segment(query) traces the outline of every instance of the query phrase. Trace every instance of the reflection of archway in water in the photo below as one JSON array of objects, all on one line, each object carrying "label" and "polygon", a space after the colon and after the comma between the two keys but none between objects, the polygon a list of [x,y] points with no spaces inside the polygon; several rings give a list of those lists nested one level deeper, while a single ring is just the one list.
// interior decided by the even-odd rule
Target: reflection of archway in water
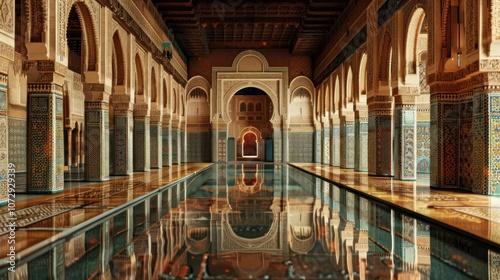
[{"label": "reflection of archway in water", "polygon": [[273,189],[264,185],[264,167],[259,164],[241,164],[239,168],[236,168],[235,185],[232,193],[227,200],[233,211],[227,213],[228,225],[230,226],[232,233],[239,237],[252,239],[256,238],[260,238],[268,234],[272,225],[277,219],[271,209],[274,202],[274,194]]}]

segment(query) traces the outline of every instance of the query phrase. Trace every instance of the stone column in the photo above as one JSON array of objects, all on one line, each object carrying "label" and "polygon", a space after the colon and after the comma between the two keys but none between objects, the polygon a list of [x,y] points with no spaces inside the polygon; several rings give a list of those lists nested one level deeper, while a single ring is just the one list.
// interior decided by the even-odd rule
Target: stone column
[{"label": "stone column", "polygon": [[331,135],[330,142],[331,140],[330,148],[331,152],[330,161],[331,166],[340,166],[340,119],[336,113],[333,118],[332,118],[330,122],[331,124],[330,133],[331,131]]},{"label": "stone column", "polygon": [[355,171],[368,171],[368,112],[365,108],[364,110],[359,110],[355,111],[355,158],[354,163],[355,161],[355,168],[354,166]]},{"label": "stone column", "polygon": [[171,166],[172,164],[172,153],[171,134],[172,132],[170,123],[170,119],[168,115],[164,115],[163,117],[162,128],[162,165],[165,166]]},{"label": "stone column", "polygon": [[8,190],[11,186],[15,187],[15,185],[10,185],[8,181],[9,178],[14,175],[15,177],[15,166],[9,165],[8,150],[8,132],[7,109],[7,94],[8,76],[0,73],[0,205],[5,205],[8,201]]},{"label": "stone column", "polygon": [[455,188],[458,186],[459,154],[459,144],[460,118],[459,105],[457,93],[439,93],[431,95],[431,117],[430,130],[431,136],[430,185],[434,187],[445,188]]},{"label": "stone column", "polygon": [[500,104],[500,93],[496,87],[492,87],[492,89],[479,89],[474,91],[473,100],[473,123],[472,127],[473,133],[473,184],[472,191],[475,193],[492,195],[496,195],[500,194]]},{"label": "stone column", "polygon": [[149,115],[143,114],[137,114],[136,109],[134,109],[134,138],[134,150],[133,148],[134,156],[134,171],[150,171],[150,119]]},{"label": "stone column", "polygon": [[215,162],[227,162],[227,124],[220,118],[217,123],[213,125],[212,130],[212,143],[213,151],[212,160]]},{"label": "stone column", "polygon": [[381,176],[393,176],[392,151],[392,144],[393,140],[392,129],[392,116],[393,112],[392,107],[392,97],[386,96],[375,96],[368,100],[369,113],[368,118],[368,171],[370,175]]},{"label": "stone column", "polygon": [[331,136],[329,119],[325,118],[322,122],[322,134],[321,141],[322,139],[321,146],[322,147],[321,160],[322,164],[326,164],[329,165],[330,163],[330,157],[331,153],[330,151],[331,147],[330,146],[331,142],[330,138]]},{"label": "stone column", "polygon": [[355,141],[355,129],[354,114],[350,113],[346,113],[348,114],[341,116],[340,120],[340,167],[343,168],[354,169]]},{"label": "stone column", "polygon": [[67,150],[67,154],[65,156],[67,163],[68,170],[71,170],[72,162],[72,131],[71,127],[67,127],[65,130],[67,142],[66,141],[66,146],[65,150]]},{"label": "stone column", "polygon": [[32,62],[23,64],[24,71],[30,68],[36,67],[39,75],[35,82],[28,82],[28,136],[27,140],[28,144],[27,189],[28,193],[54,193],[61,192],[64,187],[64,147],[63,104],[62,86],[60,85],[62,74],[57,72],[55,63],[52,61],[39,61],[35,63]]},{"label": "stone column", "polygon": [[408,96],[400,95],[395,97],[394,128],[394,164],[395,164],[394,168],[395,178],[401,180],[416,180],[417,173],[416,168],[417,149],[416,144],[416,113],[415,96]]},{"label": "stone column", "polygon": [[273,136],[274,162],[283,162],[283,148],[282,150],[283,144],[283,130],[281,129],[281,125],[274,125],[273,123]]},{"label": "stone column", "polygon": [[321,163],[322,155],[321,157],[322,149],[322,142],[323,144],[322,138],[322,134],[321,125],[319,122],[315,122],[314,126],[313,139],[313,150],[312,148],[313,154],[313,161],[316,163]]},{"label": "stone column", "polygon": [[130,96],[125,94],[113,95],[114,117],[114,175],[129,175],[133,173],[133,105],[130,101]]},{"label": "stone column", "polygon": [[180,144],[181,146],[180,139],[180,132],[179,125],[178,121],[173,120],[171,128],[171,140],[172,150],[171,148],[172,153],[171,156],[172,160],[172,164],[179,164],[181,163],[180,150]]},{"label": "stone column", "polygon": [[180,152],[180,163],[184,163],[187,162],[187,150],[186,131],[186,127],[184,122],[181,122],[180,129]]},{"label": "stone column", "polygon": [[163,143],[162,134],[163,130],[161,120],[161,110],[155,110],[151,112],[150,127],[150,150],[151,154],[150,156],[151,164],[151,168],[158,169],[163,166],[162,161],[163,160],[162,155],[162,141]]},{"label": "stone column", "polygon": [[[109,106],[107,93],[104,92],[104,84],[84,84],[84,91],[86,96],[85,109],[85,181],[104,181],[109,180]],[[95,96],[100,96],[97,98],[92,98]]]}]

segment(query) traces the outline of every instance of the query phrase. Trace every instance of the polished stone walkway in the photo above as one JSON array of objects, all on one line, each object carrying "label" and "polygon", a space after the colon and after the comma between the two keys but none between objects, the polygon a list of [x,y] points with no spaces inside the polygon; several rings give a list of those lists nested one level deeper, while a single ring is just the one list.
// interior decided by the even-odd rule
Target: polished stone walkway
[{"label": "polished stone walkway", "polygon": [[[93,183],[84,182],[79,186],[72,182],[66,182],[64,191],[58,194],[42,195],[35,195],[30,199],[30,195],[20,195],[24,198],[11,197],[15,210],[7,205],[0,207],[0,256],[5,257],[8,252],[9,237],[14,236],[15,240],[15,250],[19,259],[60,238],[71,235],[84,225],[91,224],[107,213],[114,209],[128,205],[148,194],[157,191],[165,185],[208,167],[210,163],[198,163],[196,164],[183,164],[161,169],[154,169],[149,172],[138,172],[129,176],[117,177],[112,177],[109,181]],[[13,224],[15,228],[15,234],[11,231]],[[72,184],[68,188],[66,184]]]},{"label": "polished stone walkway", "polygon": [[306,163],[308,164],[291,164],[301,169],[344,186],[348,189],[395,207],[400,210],[408,212],[420,219],[446,227],[480,241],[491,247],[500,248],[500,197],[473,194],[457,190],[443,190],[430,188],[427,180],[407,181],[395,180],[391,178],[370,176],[365,172],[356,172],[352,170],[333,167],[327,165]]},{"label": "polished stone walkway", "polygon": [[[92,223],[110,211],[140,199],[147,194],[155,191],[171,182],[208,167],[211,163],[199,163],[195,164],[183,164],[145,172],[140,172],[124,177],[112,177],[110,181],[97,183],[83,183],[79,186],[73,186],[58,194],[39,196],[16,201],[14,213],[6,206],[0,207],[0,244],[7,244],[10,231],[8,225],[15,221],[16,252],[23,251],[27,254],[57,239],[70,235],[81,227]],[[488,246],[500,248],[500,198],[455,191],[431,189],[425,181],[408,182],[395,180],[391,178],[368,176],[366,172],[358,172],[325,165],[310,164],[291,164],[294,166],[327,179],[351,190],[415,215],[420,219],[432,223],[438,223],[483,242]],[[0,255],[5,256],[9,247],[1,245]]]}]

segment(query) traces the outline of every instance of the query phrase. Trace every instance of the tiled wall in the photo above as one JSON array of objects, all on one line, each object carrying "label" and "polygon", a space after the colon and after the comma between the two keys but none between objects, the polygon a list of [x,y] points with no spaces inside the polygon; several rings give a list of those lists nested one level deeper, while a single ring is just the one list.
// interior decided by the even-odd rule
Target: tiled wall
[{"label": "tiled wall", "polygon": [[8,125],[9,133],[8,132],[9,140],[9,162],[14,163],[16,167],[16,172],[26,172],[26,159],[27,161],[26,153],[27,149],[26,144],[27,136],[26,119],[21,119],[17,118],[9,117],[8,121]]},{"label": "tiled wall", "polygon": [[211,147],[212,143],[211,142],[211,132],[187,132],[187,147],[188,145],[187,154],[187,162],[211,162],[211,152],[212,154]]},{"label": "tiled wall", "polygon": [[314,141],[314,132],[289,132],[289,158],[290,162],[313,162],[314,158],[314,148],[315,150]]}]

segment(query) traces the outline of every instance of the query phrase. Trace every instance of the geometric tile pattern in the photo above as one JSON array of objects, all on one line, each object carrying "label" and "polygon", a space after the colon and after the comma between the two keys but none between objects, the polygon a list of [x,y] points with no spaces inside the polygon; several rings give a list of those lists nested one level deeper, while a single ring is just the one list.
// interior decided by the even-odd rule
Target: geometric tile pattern
[{"label": "geometric tile pattern", "polygon": [[162,128],[161,123],[157,123],[155,124],[150,126],[150,149],[151,153],[150,157],[151,161],[151,168],[158,168],[162,167]]},{"label": "geometric tile pattern", "polygon": [[369,109],[368,122],[368,143],[369,147],[368,150],[368,171],[370,175],[383,176],[393,176],[393,165],[392,161],[393,149],[393,142],[392,119],[393,115],[392,106],[392,101],[388,100],[384,100],[381,102],[375,102],[369,105]]},{"label": "geometric tile pattern", "polygon": [[52,90],[60,88],[52,84],[38,84],[33,86],[28,85],[29,110],[28,115],[28,131],[27,144],[28,148],[27,171],[27,192],[48,193],[59,192],[63,190],[63,165],[64,163],[62,115],[55,112],[60,111],[56,106],[56,99],[60,99],[61,94]]},{"label": "geometric tile pattern", "polygon": [[[283,146],[283,142],[282,131],[279,129],[275,127],[274,130],[273,134],[274,156],[274,162],[282,162],[283,160],[283,156],[282,158],[283,150],[282,152]],[[311,150],[311,156],[313,155]],[[312,137],[313,137],[312,133],[311,136]],[[311,162],[312,162],[312,158],[311,158]]]},{"label": "geometric tile pattern", "polygon": [[148,116],[134,116],[134,130],[133,145],[134,149],[133,153],[134,157],[133,161],[134,171],[146,171],[150,170],[150,120]]},{"label": "geometric tile pattern", "polygon": [[314,145],[314,139],[315,133],[311,132],[289,132],[289,137],[288,141],[289,149],[289,162],[313,162],[313,149],[317,149],[315,147],[320,145]]},{"label": "geometric tile pattern", "polygon": [[356,119],[355,128],[355,171],[368,171],[368,123],[367,119],[364,120]]},{"label": "geometric tile pattern", "polygon": [[472,100],[468,100],[461,103],[460,123],[459,150],[460,151],[459,158],[459,180],[458,185],[462,188],[472,191],[473,184],[473,170],[472,168],[474,159],[473,148],[473,134],[472,125],[473,121],[472,114],[472,109],[473,107]]},{"label": "geometric tile pattern", "polygon": [[338,124],[332,124],[331,129],[331,165],[334,166],[340,166],[340,125]]},{"label": "geometric tile pattern", "polygon": [[212,136],[210,131],[206,132],[187,132],[187,142],[188,146],[187,153],[187,162],[211,162],[212,151],[211,146],[211,140]]},{"label": "geometric tile pattern", "polygon": [[85,180],[90,181],[104,181],[109,180],[109,117],[109,112],[104,103],[98,102],[86,102],[85,105],[85,156]]},{"label": "geometric tile pattern", "polygon": [[132,122],[132,111],[126,111],[124,115],[117,115],[115,111],[114,122],[114,175],[130,175],[133,171],[133,165],[132,138],[133,136],[131,130],[133,129]]},{"label": "geometric tile pattern", "polygon": [[180,137],[178,128],[172,128],[171,131],[171,150],[172,164],[177,164],[179,163],[179,159],[178,155],[179,151],[179,139]]},{"label": "geometric tile pattern", "polygon": [[330,164],[330,154],[331,156],[330,147],[331,142],[330,139],[331,133],[329,127],[323,129],[322,132],[323,137],[321,138],[322,140],[322,145],[323,149],[322,154],[323,154],[322,161],[323,164]]},{"label": "geometric tile pattern", "polygon": [[162,129],[162,160],[163,166],[171,166],[172,162],[171,161],[171,151],[170,153],[171,145],[171,130],[170,126],[163,126]]},{"label": "geometric tile pattern", "polygon": [[430,124],[423,122],[418,122],[417,125],[417,173],[427,174],[430,173]]},{"label": "geometric tile pattern", "polygon": [[322,159],[321,155],[322,149],[322,142],[323,140],[321,136],[322,135],[321,130],[315,130],[314,133],[314,142],[313,147],[315,148],[314,151],[314,162],[319,163],[320,163]]},{"label": "geometric tile pattern", "polygon": [[397,179],[406,180],[416,180],[416,137],[415,133],[416,127],[416,113],[415,106],[411,105],[397,105],[395,112],[395,124],[394,131],[396,140],[394,144],[395,156],[397,163],[395,167],[395,174]]},{"label": "geometric tile pattern", "polygon": [[345,168],[354,169],[355,153],[355,122],[351,121],[347,121],[343,120],[340,126],[340,167]]}]

